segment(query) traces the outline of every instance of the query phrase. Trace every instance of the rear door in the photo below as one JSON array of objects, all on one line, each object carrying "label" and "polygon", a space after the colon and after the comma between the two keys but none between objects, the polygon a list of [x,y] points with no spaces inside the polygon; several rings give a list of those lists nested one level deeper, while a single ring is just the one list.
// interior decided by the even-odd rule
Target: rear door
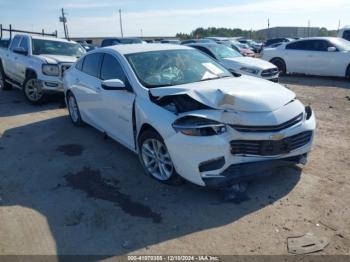
[{"label": "rear door", "polygon": [[99,76],[100,69],[103,53],[91,53],[93,54],[86,55],[81,66],[81,70],[76,75],[76,79],[72,80],[75,82],[74,87],[74,93],[77,99],[79,107],[84,119],[97,128],[102,130],[101,120],[97,117],[99,109],[99,106],[101,106],[101,82]]},{"label": "rear door", "polygon": [[286,45],[285,49],[283,52],[283,57],[286,63],[287,71],[291,73],[308,73],[308,67],[307,65],[309,53],[310,53],[308,49],[309,49],[308,44],[309,46],[309,40],[302,40],[300,41],[294,42]]},{"label": "rear door", "polygon": [[130,148],[135,148],[134,140],[133,123],[132,117],[133,113],[133,106],[135,98],[135,95],[130,85],[126,75],[117,57],[111,54],[105,53],[102,62],[100,76],[101,81],[114,79],[118,79],[124,82],[127,87],[123,90],[106,90],[102,88],[100,93],[101,97],[99,106],[98,117],[101,120],[103,128],[107,134]]},{"label": "rear door", "polygon": [[14,59],[17,54],[16,55],[13,51],[14,48],[19,47],[20,41],[21,43],[22,36],[16,35],[11,42],[9,49],[4,58],[3,63],[4,71],[6,75],[10,78],[15,80],[15,75],[16,71],[15,64],[15,59]]}]

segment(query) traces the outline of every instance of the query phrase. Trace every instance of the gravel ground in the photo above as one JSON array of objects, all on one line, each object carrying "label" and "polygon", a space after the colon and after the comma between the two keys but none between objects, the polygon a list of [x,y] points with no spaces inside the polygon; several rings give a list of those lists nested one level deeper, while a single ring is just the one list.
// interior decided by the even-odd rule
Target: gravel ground
[{"label": "gravel ground", "polygon": [[90,127],[76,128],[69,122],[66,109],[60,107],[60,101],[53,100],[48,104],[37,107],[29,105],[18,90],[6,92],[0,90],[0,254],[98,254],[107,256],[133,254],[287,254],[287,238],[302,235],[309,232],[329,240],[329,245],[318,254],[350,254],[350,212],[349,208],[350,192],[350,100],[350,82],[342,79],[289,76],[281,78],[281,82],[297,93],[298,98],[315,110],[318,124],[314,147],[306,167],[288,167],[275,171],[272,176],[257,180],[250,184],[246,199],[239,204],[223,202],[218,193],[187,184],[180,187],[165,186],[145,176],[138,161],[137,156],[112,140],[104,138],[102,134]]}]

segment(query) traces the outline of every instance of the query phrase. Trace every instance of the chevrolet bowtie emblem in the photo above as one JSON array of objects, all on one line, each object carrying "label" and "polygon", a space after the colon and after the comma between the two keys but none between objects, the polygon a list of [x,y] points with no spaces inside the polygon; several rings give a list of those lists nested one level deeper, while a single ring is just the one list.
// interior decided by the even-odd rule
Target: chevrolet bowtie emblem
[{"label": "chevrolet bowtie emblem", "polygon": [[276,135],[271,135],[270,138],[272,140],[280,140],[284,138],[286,136],[283,134],[274,134]]}]

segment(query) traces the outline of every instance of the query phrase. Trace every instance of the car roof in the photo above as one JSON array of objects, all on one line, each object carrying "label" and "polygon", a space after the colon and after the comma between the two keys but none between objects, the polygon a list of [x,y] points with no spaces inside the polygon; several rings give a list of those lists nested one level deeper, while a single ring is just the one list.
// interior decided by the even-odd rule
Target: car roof
[{"label": "car roof", "polygon": [[100,49],[105,49],[114,50],[124,55],[129,54],[135,53],[150,52],[154,51],[175,50],[190,50],[191,48],[187,46],[183,45],[163,44],[151,43],[149,44],[133,44],[117,45],[105,47],[104,47]]},{"label": "car roof", "polygon": [[70,43],[76,43],[75,41],[71,41],[66,39],[51,37],[38,35],[22,34],[17,34],[14,36],[19,36],[23,37],[24,36],[28,36],[33,39],[46,40],[56,41]]}]

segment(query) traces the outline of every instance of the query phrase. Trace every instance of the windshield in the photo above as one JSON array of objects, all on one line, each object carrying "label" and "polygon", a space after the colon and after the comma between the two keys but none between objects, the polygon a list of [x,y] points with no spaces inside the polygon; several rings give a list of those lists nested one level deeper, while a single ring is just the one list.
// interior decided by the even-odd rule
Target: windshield
[{"label": "windshield", "polygon": [[341,51],[350,51],[350,42],[344,39],[340,38],[335,38],[337,39],[332,40],[333,44],[335,44],[337,48]]},{"label": "windshield", "polygon": [[149,88],[167,86],[171,86],[196,82],[233,76],[228,71],[209,57],[196,50],[166,50],[164,51],[155,51],[125,55],[127,59],[139,80],[144,86]]},{"label": "windshield", "polygon": [[33,55],[41,55],[43,54],[54,55],[73,56],[78,58],[82,56],[85,52],[84,48],[79,44],[75,43],[66,42],[50,40],[38,39],[33,39],[32,42]]},{"label": "windshield", "polygon": [[214,45],[216,46],[211,46],[210,49],[216,56],[222,59],[228,58],[241,57],[242,55],[238,52],[235,50],[224,45]]}]

